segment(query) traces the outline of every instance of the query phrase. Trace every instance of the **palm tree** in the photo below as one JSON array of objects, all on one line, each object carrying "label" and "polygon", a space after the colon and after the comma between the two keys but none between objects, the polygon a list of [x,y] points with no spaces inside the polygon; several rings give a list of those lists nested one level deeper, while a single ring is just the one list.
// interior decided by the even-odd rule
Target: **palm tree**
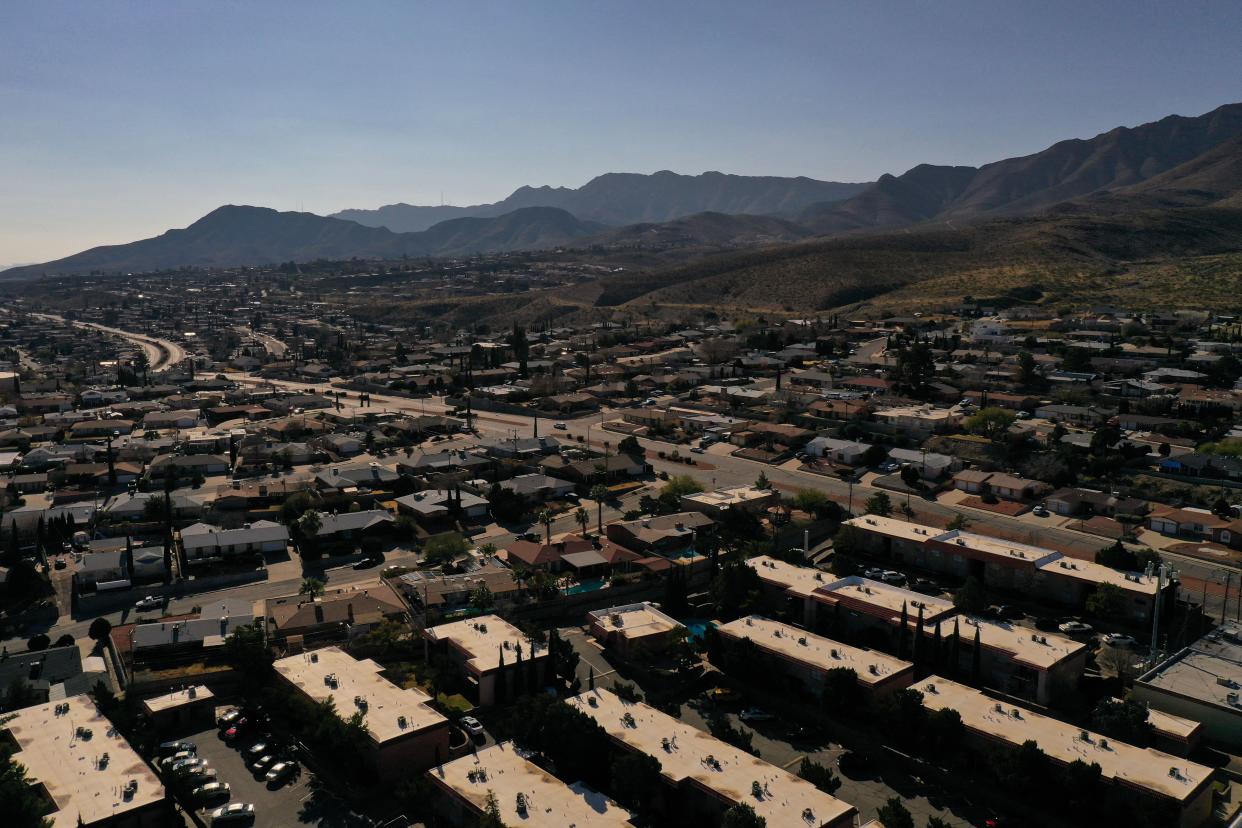
[{"label": "palm tree", "polygon": [[583,534],[585,534],[589,523],[589,513],[583,508],[579,507],[574,514],[574,518],[581,528]]},{"label": "palm tree", "polygon": [[597,517],[598,533],[603,536],[602,521],[602,512],[604,501],[608,498],[609,492],[608,488],[602,484],[597,484],[591,488],[589,495],[592,499],[596,501],[597,509]]},{"label": "palm tree", "polygon": [[298,593],[309,595],[312,599],[319,595],[323,594],[325,587],[324,582],[314,577],[308,577],[303,580]]},{"label": "palm tree", "polygon": [[550,529],[553,518],[552,511],[546,507],[538,512],[537,516],[537,520],[544,525],[546,541],[549,545],[551,543],[550,536]]}]

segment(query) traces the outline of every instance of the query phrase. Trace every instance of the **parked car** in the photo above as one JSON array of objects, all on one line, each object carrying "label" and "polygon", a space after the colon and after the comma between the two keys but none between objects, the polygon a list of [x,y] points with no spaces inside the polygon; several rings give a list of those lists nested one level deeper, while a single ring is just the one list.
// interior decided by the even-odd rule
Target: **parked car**
[{"label": "parked car", "polygon": [[1136,646],[1138,642],[1132,636],[1121,633],[1109,633],[1102,636],[1102,641],[1106,646],[1122,648],[1132,648]]},{"label": "parked car", "polygon": [[248,720],[243,717],[239,717],[232,725],[225,730],[223,736],[226,741],[233,741],[243,735],[248,724]]},{"label": "parked car", "polygon": [[257,774],[261,774],[270,767],[277,763],[276,757],[272,754],[264,754],[251,763],[252,770]]},{"label": "parked car", "polygon": [[248,803],[233,803],[228,805],[217,808],[211,812],[212,825],[218,825],[253,822],[255,813],[255,805]]},{"label": "parked car", "polygon": [[887,570],[882,573],[881,580],[892,585],[901,586],[907,582],[906,576],[902,573],[890,570]]},{"label": "parked car", "polygon": [[161,743],[158,747],[158,754],[161,756],[169,756],[183,752],[192,754],[196,753],[196,745],[192,742],[177,740],[179,741],[170,741]]},{"label": "parked car", "polygon": [[473,737],[480,737],[484,735],[484,729],[481,723],[475,718],[471,716],[463,716],[459,722],[462,729],[468,734]]},{"label": "parked car", "polygon": [[243,754],[248,759],[256,759],[270,751],[270,746],[265,742],[261,741],[255,743],[244,749]]},{"label": "parked car", "polygon": [[554,423],[554,429],[559,430],[567,430],[567,426],[563,421],[558,421]]},{"label": "parked car", "polygon": [[1093,628],[1088,624],[1076,620],[1072,620],[1063,623],[1058,626],[1059,631],[1068,635],[1085,635],[1091,633]]},{"label": "parked car", "polygon": [[158,609],[162,607],[162,600],[154,596],[146,596],[136,602],[134,606],[135,610],[141,611],[154,609]]},{"label": "parked car", "polygon": [[211,782],[195,788],[192,792],[192,795],[196,800],[205,802],[220,799],[228,798],[231,794],[231,788],[228,783],[218,782]]},{"label": "parked car", "polygon": [[188,750],[181,750],[166,757],[160,760],[160,765],[165,768],[170,768],[175,764],[184,760],[195,758],[195,753]]},{"label": "parked car", "polygon": [[939,595],[942,591],[937,583],[929,579],[920,577],[917,577],[911,582],[910,587],[913,591],[928,595]]},{"label": "parked car", "polygon": [[1045,506],[1041,504],[1036,506],[1031,512],[1036,516],[1041,517],[1045,517],[1049,515],[1049,510]]},{"label": "parked car", "polygon": [[873,580],[882,580],[885,570],[877,567],[869,567],[864,572],[864,577]]},{"label": "parked car", "polygon": [[217,719],[217,726],[221,728],[234,725],[241,717],[241,712],[236,709],[230,709],[221,714]]},{"label": "parked car", "polygon": [[196,757],[183,759],[168,766],[169,772],[175,774],[186,773],[207,767],[207,763],[205,759],[201,759]]},{"label": "parked car", "polygon": [[1060,620],[1054,617],[1036,617],[1034,623],[1037,630],[1048,632],[1052,632],[1059,631],[1060,624]]},{"label": "parked car", "polygon": [[881,472],[890,473],[897,471],[901,465],[899,462],[890,460],[883,463],[878,467]]},{"label": "parked car", "polygon": [[273,764],[267,773],[265,779],[270,784],[277,784],[282,782],[291,777],[297,769],[297,765],[294,762],[283,761]]},{"label": "parked car", "polygon": [[690,453],[702,454],[706,451],[701,447],[695,446],[690,448]]},{"label": "parked car", "polygon": [[739,713],[739,718],[747,722],[764,722],[773,720],[775,717],[770,713],[758,708],[747,708]]},{"label": "parked car", "polygon": [[192,770],[181,775],[183,781],[188,785],[195,785],[200,786],[212,783],[217,781],[217,773],[215,769],[208,767],[203,767]]},{"label": "parked car", "polygon": [[723,687],[715,687],[705,692],[707,698],[711,701],[722,704],[732,703],[740,701],[740,696],[736,691],[731,688]]}]

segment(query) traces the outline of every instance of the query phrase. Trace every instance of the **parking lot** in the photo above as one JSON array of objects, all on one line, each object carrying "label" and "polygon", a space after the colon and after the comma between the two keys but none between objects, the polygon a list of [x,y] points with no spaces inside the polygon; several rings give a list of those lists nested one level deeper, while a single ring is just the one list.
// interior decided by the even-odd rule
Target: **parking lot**
[{"label": "parking lot", "polygon": [[[181,737],[196,744],[199,754],[217,773],[217,780],[231,785],[231,796],[198,811],[210,825],[210,810],[224,803],[250,803],[255,805],[254,828],[284,828],[295,825],[318,826],[322,828],[352,828],[372,825],[371,821],[351,812],[347,805],[321,783],[314,774],[299,763],[298,773],[280,785],[269,787],[263,775],[252,772],[244,760],[243,749],[256,742],[255,738],[241,738],[236,745],[225,741],[216,728]],[[286,750],[280,758],[291,758],[292,754]]]}]

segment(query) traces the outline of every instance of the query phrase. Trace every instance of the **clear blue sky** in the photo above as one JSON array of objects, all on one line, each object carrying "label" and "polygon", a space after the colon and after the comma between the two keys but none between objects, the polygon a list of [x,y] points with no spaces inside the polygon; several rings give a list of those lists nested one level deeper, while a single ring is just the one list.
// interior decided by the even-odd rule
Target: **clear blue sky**
[{"label": "clear blue sky", "polygon": [[868,180],[921,163],[978,164],[1174,113],[1194,115],[1242,98],[1242,3],[1067,2],[716,2],[372,2],[80,2],[13,0],[0,4],[0,263],[40,261],[98,244],[129,241],[185,225],[224,202],[321,212],[395,202],[466,204],[499,199],[521,184],[579,185],[602,172],[673,170],[809,176],[833,180]]}]

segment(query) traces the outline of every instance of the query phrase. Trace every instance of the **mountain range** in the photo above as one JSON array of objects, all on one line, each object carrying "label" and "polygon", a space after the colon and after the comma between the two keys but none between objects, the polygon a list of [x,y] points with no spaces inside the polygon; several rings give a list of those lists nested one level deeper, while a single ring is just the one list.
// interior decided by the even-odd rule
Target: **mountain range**
[{"label": "mountain range", "polygon": [[730,175],[711,171],[695,176],[677,174],[667,170],[648,175],[629,173],[609,173],[596,177],[580,188],[522,186],[500,202],[465,207],[392,204],[374,210],[354,209],[338,212],[331,216],[398,232],[418,232],[447,219],[466,217],[493,217],[526,207],[558,207],[584,220],[617,226],[640,223],[660,223],[703,212],[730,214],[793,214],[812,205],[837,202],[863,192],[871,183],[826,182],[804,177],[789,178]]},{"label": "mountain range", "polygon": [[[695,255],[739,247],[754,248],[747,256],[782,260],[812,237],[876,235],[896,251],[907,246],[887,233],[892,230],[957,229],[983,222],[1046,215],[1065,222],[1072,215],[1108,216],[1117,225],[1142,212],[1208,207],[1216,211],[1241,207],[1242,104],[1230,104],[1198,117],[1172,116],[1134,128],[1119,127],[1086,140],[1065,140],[1035,154],[975,167],[920,165],[898,176],[888,175],[871,184],[843,184],[803,178],[747,177],[710,172],[691,177],[664,171],[650,175],[609,173],[578,188],[523,187],[501,202],[469,208],[391,206],[375,211],[347,211],[329,217],[244,206],[222,206],[187,227],[134,243],[99,247],[52,262],[5,270],[0,279],[18,279],[50,274],[155,270],[188,266],[261,265],[293,260],[451,256],[560,247],[673,248]],[[361,223],[375,223],[387,221],[404,228],[434,222],[415,231]],[[1232,233],[1230,221],[1219,232]]]}]

